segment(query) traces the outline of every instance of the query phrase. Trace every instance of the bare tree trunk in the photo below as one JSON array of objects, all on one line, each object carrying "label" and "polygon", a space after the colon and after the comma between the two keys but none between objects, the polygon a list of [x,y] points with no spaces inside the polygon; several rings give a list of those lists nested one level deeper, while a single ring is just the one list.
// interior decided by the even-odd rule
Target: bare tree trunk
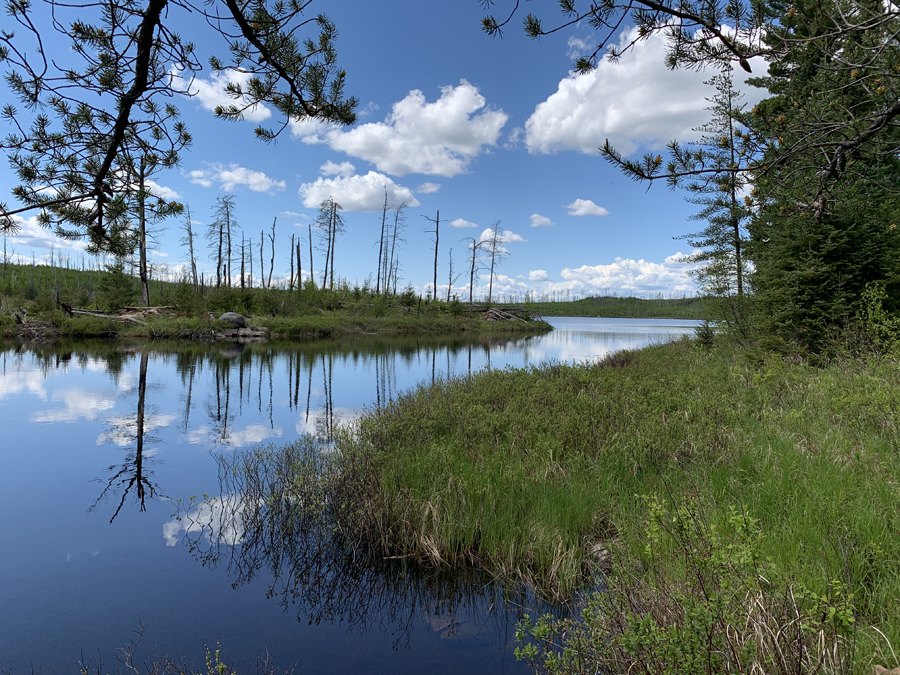
[{"label": "bare tree trunk", "polygon": [[145,175],[146,169],[145,160],[142,156],[139,165],[138,208],[139,234],[139,270],[141,303],[145,306],[150,306],[149,287],[149,282],[147,266],[146,225],[146,192]]},{"label": "bare tree trunk", "polygon": [[261,271],[260,273],[261,285],[263,288],[267,288],[265,281],[265,268],[263,254],[264,256],[264,243],[265,235],[263,230],[261,230],[260,253],[260,267]]},{"label": "bare tree trunk", "polygon": [[195,293],[199,291],[199,285],[196,259],[193,244],[194,235],[192,229],[192,223],[190,207],[186,205],[185,208],[186,213],[185,230],[186,231],[184,242],[187,243],[191,267],[193,286]]},{"label": "bare tree trunk", "polygon": [[426,216],[423,216],[424,218],[435,225],[435,230],[426,230],[426,233],[434,233],[435,237],[434,270],[433,281],[433,291],[432,296],[435,301],[437,297],[437,281],[438,263],[439,241],[439,232],[440,214],[438,209],[436,214],[436,218],[432,219]]},{"label": "bare tree trunk", "polygon": [[295,275],[294,272],[294,241],[295,237],[293,233],[291,237],[291,242],[289,250],[290,264],[289,291],[289,293],[293,293]]},{"label": "bare tree trunk", "polygon": [[389,207],[386,187],[384,188],[385,198],[383,208],[383,213],[380,238],[379,243],[379,250],[378,265],[376,283],[376,295],[380,293],[382,280],[383,280],[383,264],[382,260],[384,247],[384,242],[386,222],[386,214]]},{"label": "bare tree trunk", "polygon": [[334,289],[334,246],[337,242],[337,207],[334,202],[334,200],[331,200],[331,282],[328,287],[333,291]]},{"label": "bare tree trunk", "polygon": [[275,228],[277,217],[273,219],[272,230],[272,234],[270,235],[271,245],[271,252],[270,267],[267,284],[267,288],[271,288],[273,269],[274,269],[275,249]]},{"label": "bare tree trunk", "polygon": [[245,283],[245,243],[243,234],[242,233],[241,252],[241,277],[240,284],[242,289],[246,288]]},{"label": "bare tree trunk", "polygon": [[454,270],[452,252],[452,247],[449,252],[449,270],[448,281],[447,298],[446,302],[449,304],[451,297],[451,292],[452,286],[455,280],[453,274]]},{"label": "bare tree trunk", "polygon": [[311,229],[311,223],[308,226],[309,239],[310,259],[310,278],[314,285],[314,272],[313,253],[313,249]]},{"label": "bare tree trunk", "polygon": [[232,233],[232,221],[230,208],[227,208],[226,213],[226,225],[227,247],[226,272],[226,286],[230,288],[232,284],[231,275],[232,277],[232,243],[231,239]]},{"label": "bare tree trunk", "polygon": [[298,293],[302,293],[302,263],[300,249],[299,237],[298,236],[296,244],[297,275],[297,281]]}]

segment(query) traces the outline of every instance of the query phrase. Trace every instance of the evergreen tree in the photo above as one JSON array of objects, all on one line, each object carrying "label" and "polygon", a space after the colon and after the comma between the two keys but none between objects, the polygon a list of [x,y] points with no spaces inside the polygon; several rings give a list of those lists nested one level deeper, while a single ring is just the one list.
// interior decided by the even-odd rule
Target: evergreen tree
[{"label": "evergreen tree", "polygon": [[[192,76],[201,70],[191,38],[182,38],[177,29],[197,22],[183,20],[193,12],[205,18],[205,24],[223,39],[232,57],[229,63],[210,58],[213,71],[234,70],[250,75],[246,85],[232,84],[227,88],[235,103],[215,108],[218,118],[240,120],[246,110],[263,102],[277,109],[284,121],[276,129],[256,128],[257,137],[270,142],[294,120],[320,119],[350,125],[355,119],[356,98],[344,98],[345,72],[338,67],[334,44],[338,29],[325,15],[311,18],[306,11],[312,1],[222,0],[206,3],[159,0],[111,0],[104,2],[47,0],[41,3],[4,0],[4,30],[0,32],[0,67],[11,92],[0,114],[12,130],[0,143],[20,181],[12,193],[23,206],[13,209],[0,201],[0,231],[14,231],[18,225],[17,214],[35,209],[40,223],[66,238],[88,237],[92,248],[126,255],[128,242],[116,228],[124,223],[128,202],[137,191],[128,168],[136,166],[141,157],[156,156],[159,167],[173,167],[192,139],[170,99],[188,94]],[[317,27],[316,39],[298,40],[298,31]],[[13,99],[21,103],[24,110],[15,108]],[[181,76],[171,76],[174,65]]]},{"label": "evergreen tree", "polygon": [[669,168],[670,174],[677,177],[680,170],[704,165],[714,168],[714,173],[691,176],[683,180],[672,179],[672,186],[680,185],[689,192],[688,201],[703,207],[692,219],[707,222],[706,228],[698,232],[677,237],[700,251],[684,257],[682,261],[701,265],[692,273],[706,294],[723,297],[732,295],[743,296],[748,269],[745,257],[746,223],[751,213],[741,198],[749,189],[748,163],[752,156],[749,131],[738,121],[743,115],[742,95],[734,89],[730,66],[705,83],[717,89],[710,101],[711,120],[697,130],[702,133],[701,139],[684,150],[675,143],[671,144],[674,166]]},{"label": "evergreen tree", "polygon": [[[887,292],[886,307],[896,309],[900,300],[900,236],[894,227],[900,215],[900,164],[894,151],[900,141],[898,130],[887,124],[863,144],[856,142],[885,104],[873,81],[858,70],[844,68],[841,63],[863,61],[870,50],[869,37],[834,33],[833,5],[804,1],[784,8],[784,20],[794,39],[792,48],[782,59],[771,64],[768,77],[758,80],[773,95],[754,108],[751,122],[765,152],[753,169],[755,218],[749,223],[751,253],[756,269],[753,279],[763,330],[781,339],[814,345],[858,313],[864,289],[873,282],[884,286]],[[897,61],[896,48],[885,47],[881,59]],[[810,149],[809,135],[815,134],[817,150]]]}]

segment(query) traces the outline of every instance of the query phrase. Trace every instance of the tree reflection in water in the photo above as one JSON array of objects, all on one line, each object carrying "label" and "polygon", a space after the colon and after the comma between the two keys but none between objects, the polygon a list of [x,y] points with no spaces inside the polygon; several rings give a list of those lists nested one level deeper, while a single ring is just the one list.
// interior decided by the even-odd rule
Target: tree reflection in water
[{"label": "tree reflection in water", "polygon": [[[132,490],[142,512],[146,510],[146,498],[154,499],[159,496],[158,487],[152,480],[153,472],[146,468],[152,461],[144,452],[145,441],[156,442],[156,438],[149,435],[154,425],[147,423],[145,408],[147,381],[148,354],[145,350],[140,356],[137,408],[135,415],[131,415],[109,418],[106,437],[115,440],[121,445],[129,445],[132,441],[136,443],[134,450],[128,454],[123,464],[110,466],[107,470],[113,474],[108,478],[100,495],[88,511],[92,511],[112,493],[120,493],[120,500],[110,520],[110,524],[115,520]],[[98,482],[104,481],[98,478]]]},{"label": "tree reflection in water", "polygon": [[394,648],[408,648],[415,626],[437,631],[445,638],[470,638],[492,630],[502,646],[509,642],[524,605],[535,606],[535,598],[522,589],[505,589],[477,570],[424,568],[411,560],[382,558],[352,544],[341,534],[340,517],[336,517],[334,487],[339,482],[332,456],[318,440],[308,436],[284,447],[257,448],[218,455],[222,496],[182,505],[167,529],[167,539],[184,530],[183,539],[197,559],[206,566],[225,565],[234,588],[259,577],[268,579],[267,597],[277,598],[286,611],[294,606],[299,618],[312,624],[339,622],[356,631],[382,630],[395,637]]}]

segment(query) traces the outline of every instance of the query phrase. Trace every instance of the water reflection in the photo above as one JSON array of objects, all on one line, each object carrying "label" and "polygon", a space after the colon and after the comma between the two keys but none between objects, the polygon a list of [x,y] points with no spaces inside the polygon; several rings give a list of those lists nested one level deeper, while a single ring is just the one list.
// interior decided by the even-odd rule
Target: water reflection
[{"label": "water reflection", "polygon": [[[142,512],[146,511],[146,498],[155,499],[159,495],[158,486],[152,481],[153,473],[148,467],[153,461],[151,451],[145,454],[144,443],[149,442],[159,442],[158,438],[149,434],[156,426],[164,426],[171,421],[171,417],[151,419],[149,425],[146,413],[147,374],[149,358],[148,352],[141,352],[139,360],[139,374],[137,392],[137,406],[135,415],[116,416],[107,418],[107,431],[98,439],[98,443],[111,442],[121,446],[130,446],[133,441],[136,447],[127,454],[124,463],[108,467],[107,471],[112,474],[106,481],[102,492],[88,511],[92,511],[110,495],[118,493],[121,497],[109,523],[114,521],[119,514],[129,494],[134,490],[134,498]],[[97,482],[104,482],[102,478]]]},{"label": "water reflection", "polygon": [[[0,669],[27,672],[31,664],[42,662],[46,673],[72,662],[82,648],[126,644],[136,623],[145,622],[160,653],[192,653],[221,634],[230,655],[251,670],[256,656],[269,650],[282,664],[301,663],[311,672],[472,673],[528,670],[512,657],[507,618],[517,615],[504,601],[521,601],[490,586],[482,592],[483,579],[418,569],[409,560],[369,560],[326,530],[314,531],[294,510],[297,497],[285,483],[280,498],[262,504],[247,499],[244,485],[220,482],[219,475],[262,443],[288,444],[309,433],[320,436],[325,446],[342,425],[367,408],[389,405],[400,393],[447,376],[466,377],[482,369],[597,357],[600,352],[639,346],[650,338],[634,333],[625,344],[581,323],[536,338],[367,338],[363,340],[238,346],[80,342],[22,346],[0,344],[0,423],[5,431],[0,453],[0,512],[12,515],[0,524],[0,593]],[[173,506],[162,494],[176,499],[209,493],[218,497],[185,506],[181,521],[171,521]],[[208,567],[197,564],[183,540]],[[390,651],[413,642],[412,650]],[[95,504],[91,518],[83,512]]]},{"label": "water reflection", "polygon": [[258,578],[266,579],[268,597],[277,599],[282,608],[295,611],[299,619],[310,624],[341,623],[354,632],[382,631],[392,636],[394,649],[409,648],[415,629],[439,632],[443,639],[472,638],[483,632],[494,632],[501,645],[510,641],[514,625],[526,604],[534,609],[535,599],[516,589],[504,589],[476,570],[426,569],[406,559],[386,559],[350,545],[341,535],[339,521],[331,511],[333,478],[330,453],[323,452],[322,443],[310,436],[280,448],[254,449],[218,455],[221,495],[183,505],[163,529],[168,547],[176,544],[179,534],[197,560],[209,567],[224,566],[234,588]]}]

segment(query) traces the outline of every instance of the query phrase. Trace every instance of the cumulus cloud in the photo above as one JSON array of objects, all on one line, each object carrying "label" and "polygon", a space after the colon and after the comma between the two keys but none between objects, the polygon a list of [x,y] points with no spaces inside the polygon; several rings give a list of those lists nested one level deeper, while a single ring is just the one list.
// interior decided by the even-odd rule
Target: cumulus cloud
[{"label": "cumulus cloud", "polygon": [[[559,273],[560,281],[553,281],[546,270],[531,270],[526,278],[516,278],[495,274],[493,291],[495,296],[531,293],[536,298],[556,293],[568,293],[574,298],[595,295],[635,295],[639,297],[693,295],[699,290],[686,272],[695,266],[677,261],[685,255],[679,252],[667,257],[661,262],[620,258],[607,265],[585,265],[575,268],[565,268]],[[488,281],[488,275],[483,275],[484,282]]]},{"label": "cumulus cloud", "polygon": [[274,192],[284,190],[286,186],[285,181],[272,179],[263,172],[245,168],[233,163],[226,166],[220,163],[212,163],[207,170],[192,170],[187,175],[191,182],[206,187],[210,187],[215,183],[219,183],[221,190],[230,191],[239,186],[244,186],[255,192]]},{"label": "cumulus cloud", "polygon": [[73,423],[82,419],[89,420],[96,420],[101,413],[112,408],[115,404],[115,392],[77,388],[52,392],[51,401],[63,403],[63,407],[47,411],[37,411],[32,414],[31,421],[36,422],[67,423]]},{"label": "cumulus cloud", "polygon": [[694,265],[678,261],[685,256],[679,252],[666,258],[660,263],[650,261],[619,258],[609,265],[586,265],[576,268],[566,268],[559,274],[568,282],[565,287],[578,290],[581,295],[594,295],[608,292],[617,293],[696,293],[696,285],[686,274]]},{"label": "cumulus cloud", "polygon": [[450,226],[457,228],[475,228],[479,226],[475,223],[471,222],[461,218],[458,218],[450,222]]},{"label": "cumulus cloud", "polygon": [[[530,153],[551,153],[564,150],[575,150],[594,155],[607,138],[616,149],[630,155],[640,148],[657,149],[673,138],[685,141],[697,139],[698,135],[693,129],[703,124],[709,118],[706,99],[714,94],[712,88],[703,84],[712,74],[684,69],[668,70],[665,65],[666,40],[664,35],[657,33],[635,45],[615,64],[603,59],[592,72],[582,75],[572,73],[559,83],[557,91],[538,105],[525,124],[525,143]],[[735,72],[736,87],[747,92],[746,103],[753,104],[763,96],[762,90],[751,88],[744,83],[751,74]],[[637,27],[621,33],[619,46],[623,47],[637,37]],[[751,61],[754,74],[765,73],[765,65],[759,58]]]},{"label": "cumulus cloud", "polygon": [[165,200],[174,200],[180,198],[180,194],[168,187],[160,185],[151,180],[146,180],[145,183],[151,194]]},{"label": "cumulus cloud", "polygon": [[459,86],[442,86],[440,99],[429,103],[421,90],[413,90],[393,107],[385,121],[363,124],[347,130],[320,123],[304,122],[292,125],[292,134],[306,143],[327,143],[331,148],[373,163],[382,172],[398,176],[414,173],[451,177],[467,171],[470,163],[489,146],[494,146],[509,116],[502,111],[490,109],[476,87],[461,79]]},{"label": "cumulus cloud", "polygon": [[342,162],[338,164],[329,160],[320,167],[320,174],[327,176],[350,176],[355,174],[356,168],[351,162]]},{"label": "cumulus cloud", "polygon": [[530,219],[531,221],[531,227],[551,227],[556,224],[549,218],[536,213],[531,215]]},{"label": "cumulus cloud", "polygon": [[397,205],[405,201],[409,207],[418,207],[420,203],[409,188],[396,184],[390,177],[370,170],[366,175],[340,176],[332,178],[318,178],[315,182],[302,184],[298,192],[305,207],[315,208],[323,201],[332,198],[347,212],[365,212],[380,211],[384,204],[386,190],[389,203]]},{"label": "cumulus cloud", "polygon": [[[521,236],[509,230],[502,230],[501,236],[498,238],[498,242],[503,244],[510,243],[519,243],[528,241]],[[493,237],[493,228],[485,228],[479,237],[480,242],[491,240]]]},{"label": "cumulus cloud", "polygon": [[416,193],[423,194],[428,194],[435,193],[441,189],[441,185],[436,183],[430,182],[425,182],[418,186],[415,190]]},{"label": "cumulus cloud", "polygon": [[[15,224],[16,231],[6,235],[7,239],[8,255],[15,261],[19,255],[25,255],[27,250],[42,249],[77,251],[84,251],[87,243],[77,240],[69,240],[58,237],[49,229],[40,226],[35,215],[26,219],[14,214],[12,218]],[[45,262],[42,255],[39,263]]]},{"label": "cumulus cloud", "polygon": [[244,533],[243,521],[240,515],[247,507],[246,503],[239,495],[226,495],[207,499],[183,515],[175,517],[163,524],[163,535],[167,547],[174,547],[180,540],[182,536],[189,535],[192,543],[202,538],[213,544],[220,542],[234,547],[243,541]]},{"label": "cumulus cloud", "polygon": [[[197,77],[193,78],[189,85],[189,91],[194,95],[204,109],[214,112],[218,106],[226,107],[232,105],[242,106],[244,101],[235,99],[226,92],[227,85],[232,82],[241,85],[244,89],[251,76],[247,73],[241,73],[229,71],[212,72],[208,80]],[[244,111],[243,116],[246,120],[257,123],[269,119],[272,115],[271,110],[263,104],[257,104]]]},{"label": "cumulus cloud", "polygon": [[607,209],[596,204],[592,201],[579,198],[567,205],[568,215],[573,216],[605,216],[609,214]]}]

